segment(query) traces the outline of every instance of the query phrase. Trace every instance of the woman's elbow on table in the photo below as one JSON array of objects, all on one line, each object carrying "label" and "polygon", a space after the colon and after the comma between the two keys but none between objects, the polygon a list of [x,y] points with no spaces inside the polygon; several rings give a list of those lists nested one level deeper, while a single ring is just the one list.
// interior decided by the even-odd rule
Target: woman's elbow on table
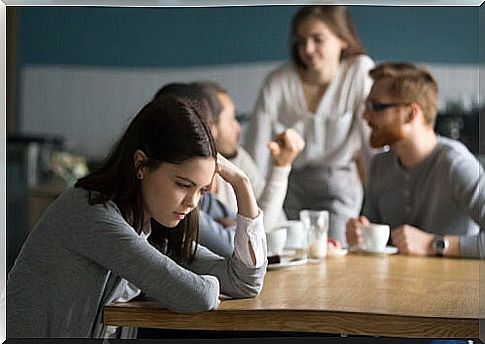
[{"label": "woman's elbow on table", "polygon": [[262,277],[258,277],[254,279],[251,283],[247,283],[239,284],[237,288],[232,292],[230,296],[236,298],[253,298],[259,295],[263,287],[264,278],[264,274]]},{"label": "woman's elbow on table", "polygon": [[219,306],[220,302],[219,299],[219,295],[218,293],[216,294],[206,295],[200,299],[200,303],[196,305],[196,309],[190,312],[195,313],[209,311],[215,309]]},{"label": "woman's elbow on table", "polygon": [[178,313],[188,313],[186,314],[198,313],[212,310],[217,308],[220,302],[218,296],[212,295],[210,296],[203,296],[194,301],[194,299],[191,303],[181,307],[178,305],[172,308],[171,307],[167,308],[171,311]]},{"label": "woman's elbow on table", "polygon": [[263,286],[263,282],[261,281],[262,282],[258,285],[254,286],[251,288],[249,288],[247,293],[245,297],[248,298],[253,298],[259,295],[261,291]]},{"label": "woman's elbow on table", "polygon": [[195,312],[200,311],[206,311],[211,310],[217,308],[220,302],[219,300],[220,288],[218,279],[214,276],[206,275],[202,276],[207,284],[204,292],[202,293],[200,298],[198,300],[200,304],[196,305],[197,309]]},{"label": "woman's elbow on table", "polygon": [[198,287],[183,295],[179,295],[171,301],[167,308],[172,311],[179,313],[195,313],[207,311],[217,308],[220,302],[219,300],[220,290],[219,282],[216,277],[208,275],[201,275],[202,283],[198,284]]}]

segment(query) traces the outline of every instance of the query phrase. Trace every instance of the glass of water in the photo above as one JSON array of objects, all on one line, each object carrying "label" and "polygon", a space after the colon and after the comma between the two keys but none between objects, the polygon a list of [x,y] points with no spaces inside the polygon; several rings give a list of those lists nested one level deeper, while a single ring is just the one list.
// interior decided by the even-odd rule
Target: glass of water
[{"label": "glass of water", "polygon": [[306,252],[307,258],[314,260],[321,260],[325,258],[327,254],[327,244],[329,221],[329,212],[325,210],[301,210],[299,214],[307,235]]}]

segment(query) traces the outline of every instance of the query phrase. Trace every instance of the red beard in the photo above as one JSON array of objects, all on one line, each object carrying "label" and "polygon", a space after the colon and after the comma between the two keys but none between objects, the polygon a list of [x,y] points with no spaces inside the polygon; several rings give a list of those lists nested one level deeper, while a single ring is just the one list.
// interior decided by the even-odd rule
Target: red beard
[{"label": "red beard", "polygon": [[375,148],[379,148],[387,145],[391,146],[397,142],[405,138],[405,134],[404,132],[403,125],[399,123],[394,123],[387,127],[380,128],[377,130],[373,128],[371,134],[370,139],[370,143],[371,147]]}]

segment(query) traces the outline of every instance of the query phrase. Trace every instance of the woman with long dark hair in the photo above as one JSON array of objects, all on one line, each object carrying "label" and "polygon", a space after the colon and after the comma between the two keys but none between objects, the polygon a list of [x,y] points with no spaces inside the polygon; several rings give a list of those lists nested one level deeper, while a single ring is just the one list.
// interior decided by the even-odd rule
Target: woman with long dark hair
[{"label": "woman with long dark hair", "polygon": [[[247,178],[237,167],[218,155],[210,131],[199,116],[197,106],[175,96],[157,97],[144,107],[133,120],[100,169],[79,180],[75,186],[65,191],[50,207],[36,225],[23,247],[8,277],[7,286],[7,337],[116,337],[118,329],[104,326],[101,322],[103,306],[111,302],[131,300],[142,292],[158,301],[163,306],[176,312],[200,312],[218,307],[220,293],[235,297],[251,297],[257,295],[261,289],[266,267],[266,247],[262,216]],[[198,203],[202,194],[209,190],[216,172],[234,187],[239,201],[239,209],[234,254],[226,260],[198,244]]]}]

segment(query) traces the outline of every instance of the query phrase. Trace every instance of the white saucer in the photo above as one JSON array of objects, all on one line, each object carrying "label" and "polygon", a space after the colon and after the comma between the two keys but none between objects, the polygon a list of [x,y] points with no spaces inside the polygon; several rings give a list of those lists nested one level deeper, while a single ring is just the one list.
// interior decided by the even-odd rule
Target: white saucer
[{"label": "white saucer", "polygon": [[366,249],[354,246],[350,250],[353,252],[365,254],[376,255],[390,255],[397,254],[398,252],[398,248],[393,246],[386,246],[383,251],[377,250]]},{"label": "white saucer", "polygon": [[276,264],[268,264],[267,269],[268,270],[276,270],[287,267],[302,265],[306,264],[308,260],[306,259],[302,259],[285,257],[281,257],[281,262]]},{"label": "white saucer", "polygon": [[327,257],[341,257],[347,255],[348,251],[348,249],[342,248],[338,249],[327,249]]}]

